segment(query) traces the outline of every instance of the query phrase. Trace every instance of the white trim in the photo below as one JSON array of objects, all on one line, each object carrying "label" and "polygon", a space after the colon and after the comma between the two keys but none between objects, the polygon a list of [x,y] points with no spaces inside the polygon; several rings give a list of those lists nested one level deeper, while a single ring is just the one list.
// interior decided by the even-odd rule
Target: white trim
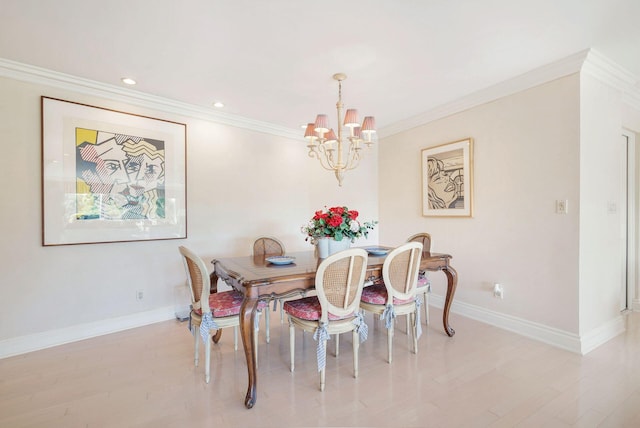
[{"label": "white trim", "polygon": [[[574,73],[582,71],[622,91],[622,101],[634,108],[640,109],[640,78],[632,74],[593,49],[587,49],[505,81],[476,92],[418,115],[382,128],[377,132],[380,139],[457,113]],[[288,138],[296,141],[300,140],[300,131],[265,122],[258,121],[204,107],[181,102],[87,79],[9,60],[0,58],[0,77],[8,77],[18,80],[50,86],[89,95],[96,96],[169,113],[191,117],[264,133]]]},{"label": "white trim", "polygon": [[636,181],[638,175],[636,159],[637,153],[635,135],[633,132],[623,129],[622,136],[626,138],[627,154],[627,189],[625,197],[627,202],[626,240],[627,245],[626,252],[627,255],[625,263],[627,283],[627,295],[625,296],[628,309],[634,309],[634,302],[639,297],[637,279],[637,271],[638,267],[637,254],[638,243],[637,236],[636,224],[638,220],[636,210],[637,199],[638,191]]},{"label": "white trim", "polygon": [[165,112],[209,121],[301,141],[301,130],[296,130],[227,113],[216,111],[211,108],[202,107],[140,92],[79,77],[5,59],[0,58],[0,77],[6,77],[31,83],[40,84],[84,94],[113,100]]},{"label": "white trim", "polygon": [[4,340],[0,341],[0,359],[69,343],[142,326],[175,318],[174,307],[170,306],[120,317],[67,327]]},{"label": "white trim", "polygon": [[[489,310],[485,308],[461,302],[453,301],[451,308],[451,313],[458,314],[532,339],[572,352],[584,355],[624,331],[624,324],[621,316],[589,333],[582,338],[579,335],[516,317]],[[444,305],[444,297],[436,294],[430,294],[429,305],[442,309]],[[433,318],[430,323],[438,323]],[[451,326],[455,329],[455,325]]]},{"label": "white trim", "polygon": [[552,80],[570,75],[580,71],[590,50],[584,50],[565,58],[530,71],[521,75],[468,95],[454,101],[435,108],[424,113],[383,128],[378,131],[379,137],[383,138],[457,113],[542,84]]},{"label": "white trim", "polygon": [[581,354],[584,355],[618,335],[625,331],[625,324],[622,314],[614,319],[596,328],[582,337],[581,342]]},{"label": "white trim", "polygon": [[619,90],[624,92],[629,91],[633,91],[633,87],[638,83],[638,77],[634,75],[595,50],[591,49],[588,53],[587,57],[582,68],[582,72],[598,79]]},{"label": "white trim", "polygon": [[634,75],[598,52],[592,49],[589,53],[582,70],[586,74],[591,76],[609,85],[618,90],[622,93],[622,102],[636,109],[640,109],[640,77]]},{"label": "white trim", "polygon": [[499,99],[574,73],[583,72],[612,86],[622,92],[622,101],[634,108],[640,109],[640,77],[636,76],[593,49],[588,49],[576,53],[560,60],[535,69],[516,77],[499,83],[428,111],[424,113],[382,128],[378,131],[379,139],[402,132],[495,100]]},{"label": "white trim", "polygon": [[[575,334],[543,325],[462,302],[454,302],[451,307],[451,312],[472,319],[543,342],[556,347],[584,355],[624,331],[624,322],[621,316],[595,329],[581,338]],[[0,341],[0,359],[35,351],[69,343],[168,320],[175,318],[174,307],[164,307],[152,311],[142,312],[126,316],[63,328]],[[430,305],[441,309],[445,306],[443,296],[431,294],[429,301]],[[634,306],[640,303],[635,299]],[[431,323],[438,323],[435,319]]]}]

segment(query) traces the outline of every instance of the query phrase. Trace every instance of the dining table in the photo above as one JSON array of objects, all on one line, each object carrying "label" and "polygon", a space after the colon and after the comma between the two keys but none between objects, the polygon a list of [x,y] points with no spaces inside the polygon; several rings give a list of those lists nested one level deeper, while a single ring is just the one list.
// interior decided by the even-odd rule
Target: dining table
[{"label": "dining table", "polygon": [[[253,327],[259,302],[268,302],[275,299],[300,296],[315,288],[315,277],[317,268],[323,259],[317,257],[314,251],[289,252],[285,255],[291,258],[291,263],[284,264],[268,262],[269,257],[265,255],[216,258],[211,261],[214,267],[211,277],[211,292],[216,292],[219,279],[245,295],[240,312],[240,330],[248,371],[248,387],[245,399],[245,406],[249,409],[255,405],[257,396],[257,367],[254,350],[254,337],[256,333]],[[419,269],[429,271],[442,271],[447,277],[447,288],[442,320],[445,333],[451,337],[456,333],[449,323],[449,313],[457,285],[457,273],[450,263],[452,255],[423,251]],[[382,269],[386,254],[382,249],[392,250],[392,247],[376,247],[377,252],[369,253],[366,278],[370,282],[382,277]],[[220,336],[219,331],[213,341],[219,340]]]}]

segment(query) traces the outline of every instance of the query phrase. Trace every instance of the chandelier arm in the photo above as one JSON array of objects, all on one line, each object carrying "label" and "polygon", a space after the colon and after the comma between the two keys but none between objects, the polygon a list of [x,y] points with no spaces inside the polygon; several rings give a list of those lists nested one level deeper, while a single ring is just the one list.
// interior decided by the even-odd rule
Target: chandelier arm
[{"label": "chandelier arm", "polygon": [[332,158],[331,153],[327,153],[327,151],[325,147],[321,145],[314,152],[315,157],[317,158],[321,165],[325,170],[335,170],[334,163],[332,162]]},{"label": "chandelier arm", "polygon": [[353,148],[350,148],[349,159],[349,161],[345,169],[347,171],[355,169],[359,164],[360,160],[361,160],[360,151]]},{"label": "chandelier arm", "polygon": [[327,164],[330,165],[331,169],[335,169],[339,166],[339,162],[335,161],[333,156],[335,150],[333,149],[327,149],[323,147],[325,153],[326,161],[327,159]]}]

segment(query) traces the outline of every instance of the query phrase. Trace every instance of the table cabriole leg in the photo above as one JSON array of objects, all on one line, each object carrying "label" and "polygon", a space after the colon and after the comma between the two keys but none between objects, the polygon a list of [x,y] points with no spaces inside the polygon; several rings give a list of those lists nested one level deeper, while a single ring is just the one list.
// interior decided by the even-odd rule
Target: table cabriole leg
[{"label": "table cabriole leg", "polygon": [[245,298],[242,305],[240,315],[240,328],[244,351],[247,363],[248,375],[248,387],[245,399],[245,407],[250,409],[255,405],[256,399],[257,380],[256,365],[254,348],[254,338],[255,332],[253,320],[256,315],[258,300],[256,299]]},{"label": "table cabriole leg", "polygon": [[447,277],[447,292],[444,306],[443,315],[443,323],[444,329],[447,335],[451,337],[455,335],[455,331],[449,324],[449,315],[450,309],[457,286],[457,273],[453,267],[449,266],[443,269],[443,271]]}]

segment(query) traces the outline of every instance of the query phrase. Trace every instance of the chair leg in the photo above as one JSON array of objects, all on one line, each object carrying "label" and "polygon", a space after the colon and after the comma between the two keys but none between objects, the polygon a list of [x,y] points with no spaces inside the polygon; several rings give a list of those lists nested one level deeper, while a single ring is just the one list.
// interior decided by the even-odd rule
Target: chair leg
[{"label": "chair leg", "polygon": [[[323,368],[320,372],[320,391],[324,391],[325,387],[325,376],[326,368]],[[322,346],[324,347],[325,353],[326,354],[327,341],[325,340],[324,339]]]},{"label": "chair leg", "polygon": [[284,312],[283,308],[284,302],[283,300],[278,300],[280,303],[280,318],[281,324],[284,323]]},{"label": "chair leg", "polygon": [[194,338],[194,363],[195,367],[197,367],[199,362],[199,330],[196,326],[192,326],[192,334]]},{"label": "chair leg", "polygon": [[412,329],[412,333],[413,345],[414,354],[418,354],[417,333],[417,308],[416,312],[412,313],[411,316],[411,323],[413,327]]},{"label": "chair leg", "polygon": [[210,365],[211,343],[211,339],[210,341],[208,337],[205,344],[204,343],[205,349],[205,382],[208,383],[210,382]]},{"label": "chair leg", "polygon": [[357,331],[358,330],[353,330],[352,336],[353,348],[353,354],[354,374],[354,378],[358,378],[358,368],[359,370],[358,363],[359,359],[358,355],[359,349],[359,335]]},{"label": "chair leg", "polygon": [[290,319],[289,324],[290,348],[290,371],[294,373],[294,364],[295,344],[295,327],[291,321]]},{"label": "chair leg", "polygon": [[393,337],[395,326],[395,320],[393,320],[392,319],[390,328],[387,331],[388,352],[388,363],[392,363],[392,349]]},{"label": "chair leg", "polygon": [[335,357],[338,357],[339,355],[339,348],[340,334],[336,334],[335,341]]},{"label": "chair leg", "polygon": [[425,324],[428,325],[429,325],[429,293],[425,293],[424,296],[424,302],[425,320]]},{"label": "chair leg", "polygon": [[234,326],[234,350],[237,351],[238,347],[238,326]]},{"label": "chair leg", "polygon": [[265,323],[265,327],[266,331],[265,333],[266,339],[266,343],[270,343],[270,314],[267,306],[264,311]]}]

